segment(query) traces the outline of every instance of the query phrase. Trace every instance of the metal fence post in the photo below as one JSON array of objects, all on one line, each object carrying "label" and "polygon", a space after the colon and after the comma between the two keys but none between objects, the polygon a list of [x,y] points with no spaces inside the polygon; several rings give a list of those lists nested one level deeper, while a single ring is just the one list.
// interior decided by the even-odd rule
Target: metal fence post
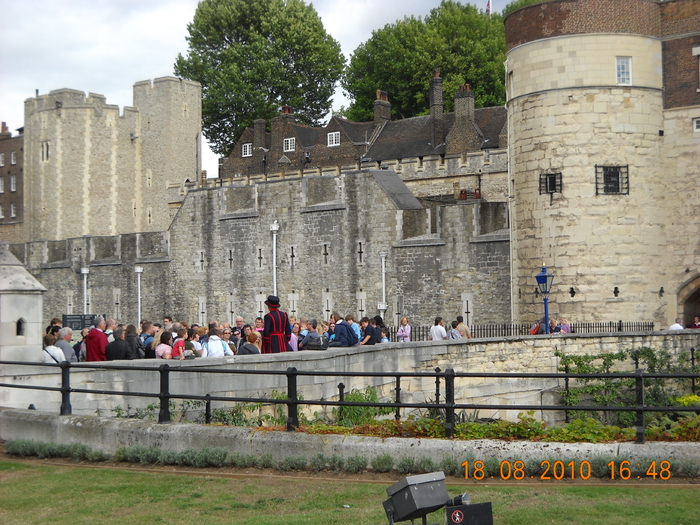
[{"label": "metal fence post", "polygon": [[[401,376],[397,375],[395,383],[395,403],[401,403],[401,389],[400,384]],[[396,407],[395,420],[398,421],[401,419],[400,407]]]},{"label": "metal fence post", "polygon": [[62,384],[61,387],[62,401],[60,407],[60,415],[72,415],[72,409],[70,401],[70,361],[62,361],[59,365],[61,369]]},{"label": "metal fence post", "polygon": [[170,399],[169,384],[169,364],[163,364],[159,366],[160,378],[160,395],[159,393],[160,405],[158,424],[170,423],[171,420],[169,406]]},{"label": "metal fence post", "polygon": [[208,392],[205,396],[207,398],[205,402],[205,423],[207,424],[211,424],[212,415],[211,408],[211,396]]},{"label": "metal fence post", "polygon": [[636,393],[636,404],[638,409],[636,413],[637,414],[636,425],[636,444],[645,444],[644,413],[644,394],[643,373],[643,369],[637,368],[635,371]]},{"label": "metal fence post", "polygon": [[[435,382],[436,386],[435,397],[435,404],[439,406],[440,392],[440,376],[437,376]],[[435,371],[438,375],[441,371],[440,367],[436,367]]]},{"label": "metal fence post", "polygon": [[[695,370],[695,349],[691,347],[690,351],[691,359],[691,369],[694,374]],[[695,378],[691,378],[691,390],[693,395],[697,394],[696,393],[696,382]]]},{"label": "metal fence post", "polygon": [[[567,396],[567,402],[568,404],[569,395],[568,397],[569,391],[569,378],[568,374],[570,373],[569,364],[565,365],[565,389]],[[565,409],[565,423],[569,423],[570,422],[570,418],[569,411]]]},{"label": "metal fence post", "polygon": [[299,425],[298,415],[297,378],[297,369],[294,367],[287,367],[287,380],[288,403],[287,432],[294,432]]},{"label": "metal fence post", "polygon": [[453,436],[454,428],[454,385],[455,373],[453,369],[447,369],[445,372],[445,385],[446,383],[445,391],[446,407],[445,430],[445,437],[450,438]]}]

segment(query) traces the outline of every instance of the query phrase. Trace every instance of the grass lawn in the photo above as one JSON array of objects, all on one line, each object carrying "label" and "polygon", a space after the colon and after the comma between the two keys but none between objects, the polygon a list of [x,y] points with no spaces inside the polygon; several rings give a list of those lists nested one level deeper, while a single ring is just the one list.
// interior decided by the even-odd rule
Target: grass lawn
[{"label": "grass lawn", "polygon": [[[249,477],[208,477],[205,470],[201,475],[182,475],[159,472],[133,472],[109,468],[99,469],[0,460],[0,524],[59,523],[123,524],[138,523],[223,523],[280,525],[284,524],[355,525],[387,523],[382,506],[388,484],[356,483],[319,479],[269,476]],[[697,525],[700,521],[700,485],[676,485],[657,483],[641,486],[626,486],[622,483],[602,482],[590,485],[556,482],[524,486],[497,484],[447,484],[450,495],[469,492],[474,503],[493,501],[494,522],[498,524],[635,524],[678,524]],[[443,523],[443,510],[431,515],[431,522]]]}]

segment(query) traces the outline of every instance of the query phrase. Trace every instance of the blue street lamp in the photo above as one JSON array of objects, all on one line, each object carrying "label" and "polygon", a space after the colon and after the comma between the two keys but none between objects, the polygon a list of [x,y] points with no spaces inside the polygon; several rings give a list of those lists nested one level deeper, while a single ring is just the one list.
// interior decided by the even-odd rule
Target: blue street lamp
[{"label": "blue street lamp", "polygon": [[541,272],[535,276],[540,292],[543,296],[544,300],[544,317],[546,334],[550,333],[548,309],[548,296],[550,292],[553,279],[553,275],[547,272],[547,268],[543,266]]}]

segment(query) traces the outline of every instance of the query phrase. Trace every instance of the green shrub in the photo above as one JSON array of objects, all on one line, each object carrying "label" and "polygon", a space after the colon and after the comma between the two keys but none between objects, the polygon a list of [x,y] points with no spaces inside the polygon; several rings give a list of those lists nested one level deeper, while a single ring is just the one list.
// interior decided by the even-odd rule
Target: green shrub
[{"label": "green shrub", "polygon": [[433,460],[429,457],[422,457],[416,461],[416,473],[425,473],[434,472],[438,470],[436,465]]},{"label": "green shrub", "polygon": [[679,406],[700,406],[700,396],[691,394],[672,399],[673,403]]},{"label": "green shrub", "polygon": [[343,470],[345,465],[345,459],[339,455],[335,454],[328,458],[328,468],[333,472],[337,473]]},{"label": "green shrub", "polygon": [[302,471],[306,468],[307,464],[307,459],[303,456],[288,456],[282,461],[278,463],[277,468],[278,470],[287,472],[290,471]]},{"label": "green shrub", "polygon": [[345,469],[347,472],[355,474],[363,471],[367,468],[368,460],[364,456],[354,455],[347,459]]},{"label": "green shrub", "polygon": [[384,455],[380,455],[375,457],[371,460],[371,466],[374,471],[381,473],[388,473],[393,469],[394,465],[394,460],[392,456],[388,454]]},{"label": "green shrub", "polygon": [[161,450],[157,463],[161,465],[179,465],[179,455],[176,451],[170,450]]},{"label": "green shrub", "polygon": [[453,457],[449,456],[442,457],[439,467],[439,469],[443,471],[446,476],[463,477],[464,471],[461,462],[457,459]]},{"label": "green shrub", "polygon": [[196,457],[198,453],[197,449],[188,448],[179,454],[178,464],[184,466],[194,466],[196,462]]},{"label": "green shrub", "polygon": [[255,466],[255,459],[253,456],[241,454],[231,454],[230,459],[231,465],[238,468],[249,468]]},{"label": "green shrub", "polygon": [[32,456],[36,456],[36,443],[31,440],[26,440],[20,439],[7,442],[6,447],[7,453],[13,455],[23,457]]},{"label": "green shrub", "polygon": [[495,478],[500,476],[500,465],[501,461],[497,458],[490,457],[492,458],[487,458],[483,460],[484,464],[484,473],[487,478],[491,476]]},{"label": "green shrub", "polygon": [[324,454],[320,453],[311,458],[310,462],[311,470],[314,472],[319,472],[325,470],[328,462],[328,458]]},{"label": "green shrub", "polygon": [[276,467],[276,462],[271,454],[264,454],[254,458],[254,466],[259,469],[272,468]]},{"label": "green shrub", "polygon": [[403,475],[407,475],[412,473],[416,473],[418,472],[416,463],[415,459],[407,456],[403,456],[397,463],[396,468],[399,474]]},{"label": "green shrub", "polygon": [[140,451],[139,458],[140,463],[145,465],[158,464],[160,457],[160,449],[155,447],[141,447]]},{"label": "green shrub", "polygon": [[74,460],[79,461],[86,460],[89,452],[89,447],[83,444],[79,443],[74,443],[69,446],[69,454]]},{"label": "green shrub", "polygon": [[92,449],[87,453],[86,459],[91,462],[103,462],[107,461],[111,458],[108,454],[98,450]]},{"label": "green shrub", "polygon": [[[375,417],[392,413],[393,409],[389,407],[382,408],[378,407],[350,406],[343,406],[332,409],[332,411],[336,424],[343,426],[352,426],[364,424],[372,422]],[[363,391],[356,389],[352,389],[350,393],[346,394],[344,399],[348,402],[378,402],[378,396],[375,388],[369,386]]]}]

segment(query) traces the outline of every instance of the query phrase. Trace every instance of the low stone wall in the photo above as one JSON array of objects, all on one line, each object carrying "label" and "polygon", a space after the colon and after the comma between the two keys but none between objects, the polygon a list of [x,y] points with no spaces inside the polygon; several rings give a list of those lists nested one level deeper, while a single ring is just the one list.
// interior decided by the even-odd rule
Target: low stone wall
[{"label": "low stone wall", "polygon": [[113,455],[119,447],[134,446],[156,447],[177,452],[192,449],[223,447],[234,453],[256,456],[268,453],[277,461],[293,456],[304,456],[308,461],[317,454],[338,455],[346,459],[355,455],[365,456],[369,461],[380,455],[391,455],[395,462],[406,456],[417,460],[427,456],[438,464],[445,456],[463,461],[471,458],[483,460],[494,458],[501,460],[591,460],[596,457],[627,459],[634,463],[650,459],[660,461],[700,463],[700,448],[697,443],[651,442],[641,445],[630,442],[597,444],[486,440],[467,441],[442,439],[380,438],[361,436],[327,435],[263,431],[246,428],[188,424],[172,424],[162,425],[140,421],[89,416],[61,416],[34,411],[0,408],[0,440],[30,439],[37,441],[69,444],[76,443],[87,444],[92,448]]},{"label": "low stone wall", "polygon": [[[268,397],[273,391],[286,392],[286,377],[282,375],[213,374],[202,369],[250,370],[283,372],[290,366],[302,371],[359,373],[364,372],[432,372],[437,367],[463,372],[555,373],[559,362],[554,354],[557,349],[568,354],[585,355],[646,347],[666,350],[674,356],[700,347],[700,330],[680,332],[665,332],[613,334],[582,334],[558,336],[523,336],[498,339],[475,339],[460,341],[401,343],[390,343],[367,347],[339,348],[321,352],[304,352],[270,355],[198,359],[191,361],[170,361],[170,391],[174,394]],[[143,397],[71,393],[73,415],[107,415],[117,407],[130,411],[158,402],[160,360],[120,361],[126,368],[147,367],[151,370],[108,370],[109,365],[87,369],[77,368],[71,369],[71,387],[126,392],[152,392],[154,397]],[[508,410],[508,405],[551,405],[564,381],[541,379],[457,378],[455,382],[455,402],[494,405],[493,411],[479,411],[480,416],[515,420],[520,410]],[[305,400],[338,400],[338,383],[344,383],[346,392],[371,385],[376,388],[381,399],[390,400],[394,397],[395,378],[391,376],[381,378],[304,376],[298,378],[298,390]],[[40,411],[59,414],[61,395],[57,392],[4,388],[0,392],[0,406],[25,409],[31,404]],[[6,365],[0,368],[0,382],[36,386],[60,386],[60,371],[55,365],[46,367]],[[402,402],[423,402],[435,399],[435,378],[404,378],[401,383]],[[550,423],[560,418],[561,413],[541,413],[541,417]],[[321,406],[310,406],[307,412],[322,411]],[[181,373],[182,368],[195,372]],[[440,395],[445,393],[443,381]]]}]

